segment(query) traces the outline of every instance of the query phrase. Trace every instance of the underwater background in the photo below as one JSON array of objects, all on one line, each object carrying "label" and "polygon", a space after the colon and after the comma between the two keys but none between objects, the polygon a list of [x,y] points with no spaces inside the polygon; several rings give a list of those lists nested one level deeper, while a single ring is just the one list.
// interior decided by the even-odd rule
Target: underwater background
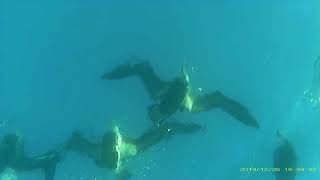
[{"label": "underwater background", "polygon": [[[83,131],[88,137],[98,137],[116,124],[124,134],[135,137],[146,131],[151,125],[145,109],[151,102],[138,78],[129,78],[118,81],[105,81],[99,77],[116,66],[127,62],[131,56],[149,60],[157,73],[164,79],[170,79],[179,74],[180,68],[185,62],[188,66],[192,85],[196,88],[203,88],[204,93],[219,90],[246,105],[257,118],[261,126],[259,130],[245,126],[219,110],[196,114],[177,113],[173,118],[182,122],[196,122],[206,126],[206,131],[191,135],[177,136],[167,141],[162,142],[127,164],[134,174],[133,179],[147,179],[234,180],[238,179],[257,180],[271,180],[275,178],[271,172],[259,173],[250,173],[240,172],[240,168],[249,167],[273,167],[272,153],[276,146],[276,130],[281,129],[287,133],[296,150],[299,160],[299,166],[305,168],[314,167],[319,169],[315,173],[306,172],[298,173],[296,180],[316,180],[320,178],[320,167],[319,112],[309,103],[302,100],[303,92],[311,86],[314,60],[320,55],[320,2],[315,0],[304,1],[292,0],[277,0],[261,1],[251,0],[173,1],[165,0],[157,1],[101,0],[91,1],[77,0],[42,2],[44,1],[16,1],[0,0],[0,136],[12,131],[23,137],[27,154],[38,155],[61,144],[76,130]],[[114,178],[112,172],[97,167],[92,160],[74,153],[69,153],[57,167],[55,179],[60,180],[68,179],[99,180]],[[18,173],[19,180],[43,179],[42,171],[32,171]]]}]

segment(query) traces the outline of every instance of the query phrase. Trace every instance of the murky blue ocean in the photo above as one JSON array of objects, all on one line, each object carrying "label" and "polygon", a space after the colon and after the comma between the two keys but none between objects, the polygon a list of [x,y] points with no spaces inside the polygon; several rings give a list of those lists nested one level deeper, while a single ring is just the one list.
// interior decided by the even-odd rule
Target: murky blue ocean
[{"label": "murky blue ocean", "polygon": [[[132,172],[134,180],[271,180],[275,179],[273,172],[241,172],[240,168],[273,168],[273,152],[277,145],[276,132],[279,128],[286,132],[297,153],[300,167],[305,168],[305,172],[297,173],[296,180],[320,180],[320,142],[319,138],[320,120],[320,112],[308,101],[304,100],[303,93],[312,86],[313,64],[320,54],[320,1],[277,0],[261,1],[249,0],[157,1],[102,0],[92,1],[76,0],[46,2],[42,1],[17,1],[1,0],[0,8],[0,137],[9,132],[17,133],[24,138],[26,154],[35,156],[61,145],[76,130],[80,130],[88,137],[98,137],[115,124],[128,136],[137,137],[152,125],[146,114],[146,107],[152,102],[140,81],[136,78],[129,78],[118,81],[107,81],[100,78],[102,74],[127,61],[131,56],[149,60],[155,71],[162,78],[168,80],[178,76],[182,64],[188,64],[190,80],[195,89],[199,88],[206,92],[218,90],[244,104],[259,121],[261,128],[256,129],[245,126],[224,112],[217,110],[195,114],[178,113],[173,117],[181,122],[196,122],[207,127],[205,131],[190,135],[181,135],[160,143],[138,157],[125,162]],[[98,167],[91,159],[75,153],[69,153],[57,166],[55,180],[103,180],[115,178],[112,172]],[[44,177],[40,170],[17,172],[18,180],[40,180]],[[317,168],[316,172],[307,172],[308,168]]]}]

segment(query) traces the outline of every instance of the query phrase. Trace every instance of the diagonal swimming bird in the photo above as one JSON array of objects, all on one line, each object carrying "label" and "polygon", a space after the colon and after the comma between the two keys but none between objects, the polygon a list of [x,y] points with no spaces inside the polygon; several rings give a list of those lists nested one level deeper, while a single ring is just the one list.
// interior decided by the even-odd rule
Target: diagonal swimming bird
[{"label": "diagonal swimming bird", "polygon": [[102,79],[112,80],[116,80],[134,76],[136,76],[141,79],[144,86],[151,98],[155,103],[148,106],[147,109],[149,117],[155,123],[159,124],[166,120],[178,111],[189,112],[195,113],[200,112],[208,111],[212,109],[218,108],[227,113],[239,121],[248,126],[259,128],[259,124],[258,122],[245,106],[235,100],[224,95],[219,91],[215,91],[207,94],[199,95],[193,95],[191,90],[192,90],[188,74],[184,65],[179,76],[170,81],[163,81],[156,74],[148,61],[144,61],[136,63],[128,63],[118,66],[111,71],[106,73],[101,76]]}]

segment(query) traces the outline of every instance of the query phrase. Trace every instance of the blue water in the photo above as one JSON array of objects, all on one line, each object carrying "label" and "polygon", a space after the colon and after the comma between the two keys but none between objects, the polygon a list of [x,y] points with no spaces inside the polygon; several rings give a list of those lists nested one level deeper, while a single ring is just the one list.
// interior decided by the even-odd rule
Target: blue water
[{"label": "blue water", "polygon": [[[187,63],[191,72],[190,77],[193,87],[203,88],[206,93],[217,89],[245,104],[257,118],[261,126],[259,130],[244,126],[223,112],[216,110],[195,115],[177,114],[174,118],[188,122],[193,121],[207,126],[207,131],[188,136],[177,136],[152,148],[139,158],[131,160],[128,165],[135,174],[133,179],[152,180],[170,179],[211,180],[235,180],[239,179],[256,180],[265,180],[274,179],[273,173],[242,173],[239,169],[243,167],[272,167],[272,153],[276,146],[275,131],[280,128],[286,132],[296,149],[301,167],[320,167],[319,116],[320,112],[315,111],[310,104],[301,100],[303,92],[311,86],[313,61],[320,55],[320,3],[316,1],[278,0],[260,1],[252,0],[172,1],[166,0],[160,1],[98,0],[93,2],[78,0],[44,2],[40,1],[21,2],[2,0],[0,4],[0,115],[0,135],[9,132],[14,132],[24,137],[26,152],[31,155],[37,155],[57,146],[67,139],[74,130],[80,130],[90,137],[98,137],[115,124],[119,125],[121,131],[130,136],[136,137],[151,126],[146,114],[145,107],[151,103],[141,83],[135,77],[119,81],[104,81],[99,78],[103,73],[126,61],[131,57],[137,57],[149,60],[157,73],[164,79],[170,79],[177,75],[182,64]],[[58,165],[55,179],[82,179],[86,180],[115,178],[110,171],[98,168],[91,160],[76,154],[71,153]],[[42,179],[42,173],[37,171],[18,173],[21,180]],[[320,169],[315,173],[298,173],[297,180],[314,180],[320,178]]]}]

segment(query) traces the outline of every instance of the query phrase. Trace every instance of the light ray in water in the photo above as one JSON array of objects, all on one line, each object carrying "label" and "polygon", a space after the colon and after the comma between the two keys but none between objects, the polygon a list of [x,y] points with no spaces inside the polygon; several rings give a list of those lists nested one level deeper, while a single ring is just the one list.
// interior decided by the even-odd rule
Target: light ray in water
[{"label": "light ray in water", "polygon": [[[256,156],[256,152],[253,152],[252,156],[251,157],[250,164],[249,168],[255,168],[255,162]],[[247,179],[251,176],[252,172],[248,171],[247,172],[243,172],[243,175],[240,176],[241,179]]]},{"label": "light ray in water", "polygon": [[320,55],[314,63],[313,70],[313,74],[312,85],[310,89],[304,91],[303,95],[304,99],[311,103],[313,107],[314,108],[318,110],[320,109]]}]

